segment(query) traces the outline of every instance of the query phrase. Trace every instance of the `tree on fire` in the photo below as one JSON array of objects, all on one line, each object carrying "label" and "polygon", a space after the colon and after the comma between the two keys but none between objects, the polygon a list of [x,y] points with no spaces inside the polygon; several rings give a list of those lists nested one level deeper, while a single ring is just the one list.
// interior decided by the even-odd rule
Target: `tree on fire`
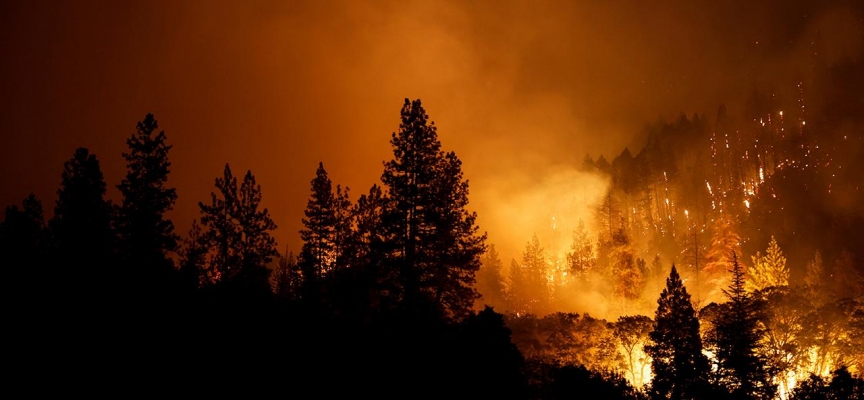
[{"label": "tree on fire", "polygon": [[630,374],[632,384],[640,386],[647,382],[642,382],[642,368],[645,364],[645,360],[639,356],[639,351],[647,341],[650,333],[653,327],[653,322],[649,317],[641,315],[635,315],[633,316],[621,316],[613,325],[614,334],[624,352],[627,370]]},{"label": "tree on fire", "polygon": [[790,393],[792,388],[790,384],[798,371],[807,370],[807,366],[810,356],[810,348],[803,346],[803,339],[807,334],[806,318],[813,310],[813,306],[808,299],[807,291],[796,287],[791,288],[785,286],[770,288],[758,293],[765,307],[761,322],[764,326],[763,350],[770,368],[774,370],[779,382],[779,388],[782,393]]},{"label": "tree on fire", "polygon": [[724,297],[722,291],[726,288],[729,280],[728,273],[732,266],[732,252],[740,254],[741,239],[737,232],[733,218],[729,215],[721,215],[714,220],[713,231],[706,257],[706,261],[701,273],[701,281],[706,289],[705,298],[706,302],[720,302]]},{"label": "tree on fire", "polygon": [[752,258],[753,262],[753,266],[750,272],[750,280],[746,282],[749,290],[759,290],[774,286],[787,286],[789,282],[789,277],[790,273],[786,263],[786,258],[780,249],[776,239],[772,236],[764,257],[759,251]]},{"label": "tree on fire", "polygon": [[475,224],[476,214],[466,210],[468,199],[468,183],[463,177],[460,161],[453,152],[446,153],[441,150],[434,122],[430,122],[420,100],[406,99],[402,108],[400,130],[392,134],[391,142],[395,157],[386,163],[382,179],[393,205],[386,210],[382,218],[385,234],[394,249],[389,256],[390,267],[398,271],[402,307],[408,312],[429,307],[435,312],[454,318],[463,318],[469,313],[478,295],[473,286],[476,272],[480,266],[480,256],[485,250],[485,233],[481,234]]}]

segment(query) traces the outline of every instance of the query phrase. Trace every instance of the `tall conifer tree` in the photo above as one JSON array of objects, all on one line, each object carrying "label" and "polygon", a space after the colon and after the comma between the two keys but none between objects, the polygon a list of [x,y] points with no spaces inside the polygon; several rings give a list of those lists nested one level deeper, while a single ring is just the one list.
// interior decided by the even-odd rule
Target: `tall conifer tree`
[{"label": "tall conifer tree", "polygon": [[760,342],[764,333],[759,322],[761,310],[760,302],[745,290],[744,272],[737,260],[737,256],[732,252],[731,285],[724,292],[729,301],[721,306],[715,325],[715,333],[711,335],[718,363],[719,382],[737,399],[773,399],[778,388],[772,382],[772,373],[768,370],[767,361],[760,350]]},{"label": "tall conifer tree", "polygon": [[645,347],[645,352],[652,357],[652,371],[654,376],[649,391],[652,399],[668,399],[677,400],[705,398],[708,388],[707,378],[709,371],[707,358],[703,354],[698,320],[689,295],[674,265],[673,265],[665,287],[658,301],[658,307],[655,315],[653,329],[649,335],[651,343]]},{"label": "tall conifer tree", "polygon": [[480,263],[479,257],[485,250],[485,233],[481,234],[475,224],[476,214],[466,210],[468,199],[468,183],[462,176],[461,163],[454,153],[442,153],[434,122],[430,122],[420,100],[404,100],[399,131],[392,134],[391,142],[395,157],[386,163],[382,179],[392,203],[383,217],[383,225],[386,229],[387,240],[393,248],[388,262],[397,272],[400,289],[402,307],[408,312],[423,309],[431,310],[449,318],[461,318],[467,315],[478,295],[473,286]]},{"label": "tall conifer tree", "polygon": [[104,198],[106,186],[98,159],[85,148],[78,148],[71,159],[65,163],[53,217],[49,223],[53,248],[52,275],[59,287],[58,295],[89,299],[95,301],[105,301],[104,295],[107,291],[118,288],[116,273],[111,267],[114,260],[113,247],[115,240],[111,223],[113,215],[111,203]]},{"label": "tall conifer tree", "polygon": [[172,221],[166,218],[165,214],[172,209],[177,197],[176,189],[166,186],[171,164],[167,158],[172,146],[167,145],[165,131],[158,131],[158,123],[152,114],[147,114],[144,119],[137,124],[137,132],[127,139],[128,152],[124,152],[123,156],[127,163],[127,174],[118,187],[123,197],[122,202],[117,211],[117,228],[123,261],[133,273],[132,277],[137,281],[147,283],[164,282],[174,270],[174,264],[168,253],[177,251],[178,241]]},{"label": "tall conifer tree", "polygon": [[267,265],[277,253],[275,240],[269,232],[276,229],[276,225],[270,217],[268,209],[260,207],[261,197],[261,187],[257,184],[251,171],[247,171],[240,188],[227,163],[222,177],[216,179],[215,185],[219,193],[211,193],[211,201],[209,205],[199,202],[199,206],[202,212],[201,223],[205,230],[200,239],[207,249],[208,259],[206,268],[211,272],[216,282],[237,283],[245,288],[270,291],[269,276]]}]

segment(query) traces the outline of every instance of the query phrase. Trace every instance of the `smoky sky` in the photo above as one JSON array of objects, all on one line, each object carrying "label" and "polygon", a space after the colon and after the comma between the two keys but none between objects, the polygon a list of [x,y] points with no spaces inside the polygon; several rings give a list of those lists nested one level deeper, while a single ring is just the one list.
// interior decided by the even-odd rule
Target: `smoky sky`
[{"label": "smoky sky", "polygon": [[[859,1],[753,1],[717,2],[673,1],[372,1],[151,1],[6,1],[0,5],[0,203],[5,207],[35,192],[51,216],[63,163],[81,145],[98,155],[113,200],[118,200],[115,185],[123,178],[125,141],[146,113],[153,113],[172,144],[170,184],[178,189],[179,199],[171,215],[181,236],[198,213],[197,203],[207,199],[226,162],[238,176],[250,168],[262,186],[263,200],[279,226],[275,234],[282,248],[300,249],[298,232],[317,164],[322,161],[334,183],[350,187],[353,200],[381,178],[383,160],[391,159],[390,134],[397,129],[403,98],[419,98],[437,127],[444,149],[457,152],[472,188],[471,206],[492,241],[503,234],[505,214],[490,209],[504,198],[520,198],[525,207],[547,207],[531,191],[568,178],[573,191],[594,190],[600,184],[567,177],[586,154],[614,156],[626,146],[639,147],[642,126],[662,118],[697,113],[712,116],[721,102],[734,111],[753,88],[793,80],[806,71],[814,39],[823,41],[824,60],[859,59],[864,55],[864,5]],[[532,232],[516,232],[527,241]]]}]

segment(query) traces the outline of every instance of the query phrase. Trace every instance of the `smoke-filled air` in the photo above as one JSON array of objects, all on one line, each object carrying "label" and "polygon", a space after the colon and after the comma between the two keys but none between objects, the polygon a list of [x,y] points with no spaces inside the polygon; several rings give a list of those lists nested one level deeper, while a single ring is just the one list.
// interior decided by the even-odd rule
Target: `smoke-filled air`
[{"label": "smoke-filled air", "polygon": [[181,395],[421,398],[783,399],[863,399],[864,386],[864,4],[859,0],[801,1],[292,1],[13,1],[0,4],[0,247],[6,321],[4,357],[13,391],[33,395]]}]

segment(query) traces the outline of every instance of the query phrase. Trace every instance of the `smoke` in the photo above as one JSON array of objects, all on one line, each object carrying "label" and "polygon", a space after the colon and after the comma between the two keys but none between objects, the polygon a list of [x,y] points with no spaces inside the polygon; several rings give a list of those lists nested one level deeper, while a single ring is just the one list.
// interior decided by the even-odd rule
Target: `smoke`
[{"label": "smoke", "polygon": [[354,200],[380,179],[383,161],[392,157],[388,135],[398,128],[402,99],[419,97],[437,126],[444,149],[458,153],[472,188],[470,208],[478,212],[481,227],[505,253],[515,258],[535,231],[549,250],[559,254],[566,249],[572,227],[580,218],[590,225],[589,205],[606,184],[574,170],[585,154],[618,154],[623,147],[639,148],[640,127],[662,116],[711,112],[725,102],[733,115],[754,87],[774,87],[810,69],[814,37],[821,41],[826,63],[862,59],[862,3],[840,0],[827,2],[787,1],[694,3],[687,1],[645,2],[502,1],[296,2],[264,1],[247,4],[213,1],[119,3],[93,1],[70,7],[30,2],[6,6],[0,16],[0,73],[5,78],[0,95],[0,183],[2,204],[15,204],[33,190],[50,210],[63,163],[77,146],[87,146],[100,157],[112,197],[123,172],[124,140],[146,112],[153,112],[173,144],[171,184],[178,188],[179,199],[172,217],[182,235],[198,212],[197,201],[207,199],[226,161],[239,173],[251,168],[263,190],[263,200],[279,226],[276,236],[281,248],[299,249],[299,230],[316,165],[321,160],[335,183],[351,187]]},{"label": "smoke", "polygon": [[548,168],[539,180],[531,173],[511,169],[508,174],[489,176],[484,184],[475,190],[476,206],[484,212],[479,217],[479,224],[489,232],[489,242],[494,243],[506,266],[511,258],[519,261],[528,241],[536,234],[548,256],[564,261],[572,243],[574,231],[581,220],[592,233],[593,212],[594,206],[605,193],[609,182],[596,175],[577,171],[571,168],[559,167],[558,171]]}]

